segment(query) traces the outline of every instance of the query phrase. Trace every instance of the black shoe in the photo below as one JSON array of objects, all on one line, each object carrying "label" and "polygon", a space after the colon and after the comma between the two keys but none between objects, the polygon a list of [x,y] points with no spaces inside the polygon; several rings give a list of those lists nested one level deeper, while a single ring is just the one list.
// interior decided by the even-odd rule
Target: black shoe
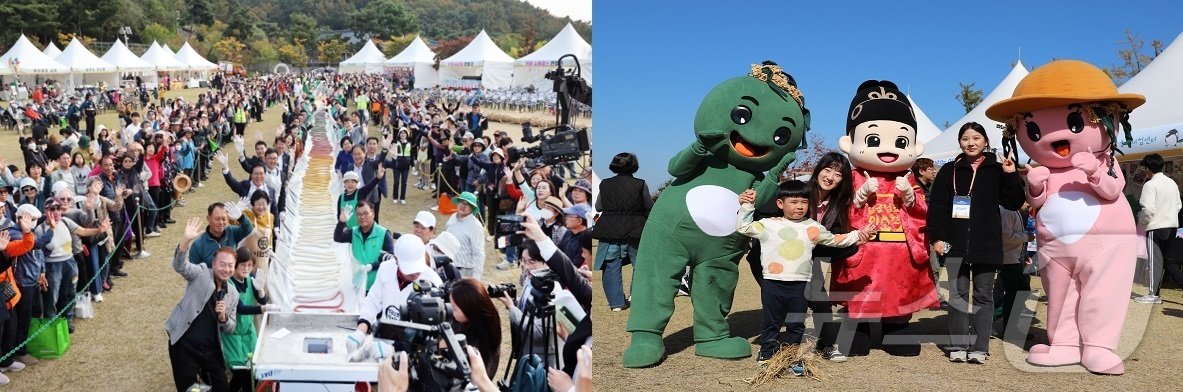
[{"label": "black shoe", "polygon": [[128,275],[128,273],[121,271],[113,271],[109,273],[111,276],[120,277],[127,277]]},{"label": "black shoe", "polygon": [[177,223],[177,221],[170,218],[166,220],[165,223],[169,224],[173,224]]},{"label": "black shoe", "polygon": [[132,260],[132,258],[129,253],[124,253],[120,255],[120,258],[124,260]]}]

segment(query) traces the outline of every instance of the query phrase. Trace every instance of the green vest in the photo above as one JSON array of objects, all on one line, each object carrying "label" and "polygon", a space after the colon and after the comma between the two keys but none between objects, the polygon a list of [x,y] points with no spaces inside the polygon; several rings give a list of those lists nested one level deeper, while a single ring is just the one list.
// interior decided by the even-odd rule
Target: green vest
[{"label": "green vest", "polygon": [[368,237],[364,239],[362,237],[361,229],[356,227],[352,228],[353,236],[351,243],[352,253],[357,262],[363,265],[376,265],[367,273],[366,286],[367,293],[375,280],[378,272],[376,264],[379,262],[379,256],[382,250],[385,238],[387,233],[387,229],[378,224],[374,224],[372,231]]},{"label": "green vest", "polygon": [[[234,332],[230,334],[221,333],[221,341],[222,351],[228,368],[243,367],[248,365],[257,340],[257,334],[254,323],[254,315],[237,314],[236,319],[236,327]],[[253,284],[253,280],[248,278],[246,282],[246,292],[241,294],[239,298],[243,305],[257,305]],[[231,285],[234,283],[226,282]],[[236,306],[231,304],[227,306]]]},{"label": "green vest", "polygon": [[243,123],[247,122],[247,119],[245,110],[240,107],[235,112],[234,117],[234,121],[237,123]]},{"label": "green vest", "polygon": [[356,213],[358,191],[355,191],[350,200],[347,200],[347,195],[343,192],[339,197],[338,213],[341,211],[349,211],[349,218],[346,223],[347,227],[352,228],[356,228],[358,225]]}]

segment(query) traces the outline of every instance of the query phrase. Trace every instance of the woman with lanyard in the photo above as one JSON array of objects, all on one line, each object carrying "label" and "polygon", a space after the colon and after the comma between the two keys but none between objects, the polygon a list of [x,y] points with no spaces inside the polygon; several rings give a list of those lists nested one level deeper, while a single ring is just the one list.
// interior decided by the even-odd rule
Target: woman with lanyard
[{"label": "woman with lanyard", "polygon": [[[937,174],[930,193],[927,233],[936,253],[945,258],[950,278],[950,333],[949,360],[953,362],[985,363],[992,329],[994,277],[1002,263],[1001,217],[998,211],[998,206],[1011,210],[1018,210],[1024,202],[1024,184],[1013,160],[1007,156],[1000,162],[994,153],[985,151],[989,144],[984,128],[976,122],[970,122],[960,128],[958,135],[961,152],[952,164],[944,165]],[[973,288],[973,304],[968,303],[971,280]],[[969,335],[971,324],[977,336]]]},{"label": "woman with lanyard", "polygon": [[[248,198],[243,198],[240,202],[239,209],[244,212],[242,218],[250,220],[254,229],[244,240],[239,250],[246,248],[251,251],[254,263],[260,270],[268,271],[272,246],[275,242],[274,229],[275,218],[270,209],[270,200],[267,193],[257,189]],[[243,206],[242,203],[250,203]]]},{"label": "woman with lanyard", "polygon": [[398,141],[394,144],[391,152],[394,156],[394,165],[393,170],[395,177],[393,182],[392,199],[396,202],[402,204],[406,204],[407,185],[412,163],[412,153],[415,149],[414,144],[410,141],[409,130],[405,127],[401,127],[398,132]]}]

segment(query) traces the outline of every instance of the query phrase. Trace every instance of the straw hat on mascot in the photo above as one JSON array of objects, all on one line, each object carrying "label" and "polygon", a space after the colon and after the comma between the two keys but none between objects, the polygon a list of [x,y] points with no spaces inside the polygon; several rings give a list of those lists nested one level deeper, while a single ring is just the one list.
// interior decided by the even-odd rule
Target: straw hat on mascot
[{"label": "straw hat on mascot", "polygon": [[1027,199],[1037,211],[1036,222],[1041,279],[1048,296],[1048,332],[1050,344],[1031,346],[1027,362],[1041,366],[1059,366],[1080,364],[1093,373],[1114,375],[1125,373],[1122,359],[1116,352],[1128,305],[1136,261],[1137,239],[1133,214],[1122,193],[1125,183],[1121,169],[1114,169],[1114,154],[1119,153],[1118,126],[1125,128],[1123,144],[1128,146],[1131,139],[1128,113],[1145,102],[1144,95],[1119,93],[1110,78],[1094,66],[1074,59],[1051,62],[1033,71],[1017,85],[1012,98],[994,104],[986,110],[987,117],[1008,124],[1006,137],[1016,138],[1025,152],[1041,166],[1027,166]]},{"label": "straw hat on mascot", "polygon": [[748,240],[735,230],[739,208],[738,194],[748,189],[756,189],[758,205],[763,205],[775,196],[779,176],[794,159],[810,123],[810,115],[794,79],[773,62],[752,65],[749,74],[724,81],[713,88],[699,106],[694,123],[695,141],[671,159],[668,168],[675,181],[661,193],[652,209],[642,233],[635,266],[632,305],[627,328],[632,335],[631,345],[623,354],[623,366],[632,368],[653,366],[666,355],[662,335],[674,309],[674,301],[684,269],[691,268],[691,297],[694,313],[695,354],[714,358],[735,359],[751,356],[751,345],[745,338],[731,336],[726,318],[729,313],[738,276],[738,261],[747,250]]},{"label": "straw hat on mascot", "polygon": [[897,343],[881,345],[891,355],[914,356],[920,353],[920,343],[907,329],[912,314],[919,310],[936,306],[938,299],[930,273],[928,247],[924,233],[927,211],[926,199],[910,169],[923,152],[923,145],[917,140],[915,115],[910,102],[894,83],[886,80],[868,80],[859,86],[848,110],[846,135],[839,139],[839,148],[848,155],[853,166],[852,181],[855,192],[849,212],[851,226],[857,229],[874,223],[878,233],[871,241],[860,246],[857,253],[832,263],[831,285],[833,293],[846,293],[844,300],[836,301],[846,306],[848,319],[859,322],[852,340],[839,345],[849,355],[867,355],[874,344],[871,340],[872,324],[882,323],[883,338]]}]

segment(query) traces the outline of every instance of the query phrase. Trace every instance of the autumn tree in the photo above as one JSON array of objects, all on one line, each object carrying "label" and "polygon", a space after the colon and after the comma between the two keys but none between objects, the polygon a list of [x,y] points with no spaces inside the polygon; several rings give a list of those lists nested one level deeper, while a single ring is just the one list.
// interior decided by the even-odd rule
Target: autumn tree
[{"label": "autumn tree", "polygon": [[1145,44],[1144,39],[1137,35],[1133,34],[1127,29],[1125,32],[1125,40],[1117,42],[1119,48],[1117,54],[1122,63],[1119,65],[1113,65],[1104,68],[1105,73],[1117,84],[1120,85],[1138,73],[1163,51],[1164,47],[1162,42],[1158,40],[1152,40],[1151,45],[1152,53],[1148,55],[1143,52]]},{"label": "autumn tree", "polygon": [[280,46],[277,51],[279,61],[300,67],[307,66],[309,58],[305,49],[305,43],[299,40],[294,40],[296,41],[286,43]]},{"label": "autumn tree", "polygon": [[414,34],[403,34],[405,35],[391,37],[383,42],[379,46],[385,56],[390,57],[394,56],[401,52],[405,49],[413,42],[416,37]]},{"label": "autumn tree", "polygon": [[811,173],[814,167],[825,153],[829,152],[825,139],[818,132],[806,133],[806,145],[796,151],[796,159],[786,169],[782,176],[787,176],[794,179],[798,174]]},{"label": "autumn tree", "polygon": [[93,44],[97,41],[95,38],[82,35],[77,35],[73,33],[58,33],[57,40],[63,50],[75,37],[85,46],[89,48],[93,47]]},{"label": "autumn tree", "polygon": [[147,44],[154,41],[162,43],[166,43],[176,35],[167,27],[161,24],[153,22],[149,24],[140,32],[141,42]]},{"label": "autumn tree", "polygon": [[212,51],[217,59],[224,61],[228,61],[242,64],[244,60],[244,50],[247,46],[234,37],[226,37],[213,45]]},{"label": "autumn tree", "polygon": [[463,36],[440,41],[433,49],[437,56],[436,55],[437,60],[447,59],[461,50],[471,42],[474,36]]},{"label": "autumn tree", "polygon": [[975,83],[959,83],[959,91],[953,98],[963,105],[966,113],[968,113],[978,106],[983,99],[983,90],[974,88]]},{"label": "autumn tree", "polygon": [[341,40],[337,39],[326,39],[318,42],[316,46],[317,48],[318,60],[323,63],[335,63],[343,60],[347,48],[345,43]]}]

